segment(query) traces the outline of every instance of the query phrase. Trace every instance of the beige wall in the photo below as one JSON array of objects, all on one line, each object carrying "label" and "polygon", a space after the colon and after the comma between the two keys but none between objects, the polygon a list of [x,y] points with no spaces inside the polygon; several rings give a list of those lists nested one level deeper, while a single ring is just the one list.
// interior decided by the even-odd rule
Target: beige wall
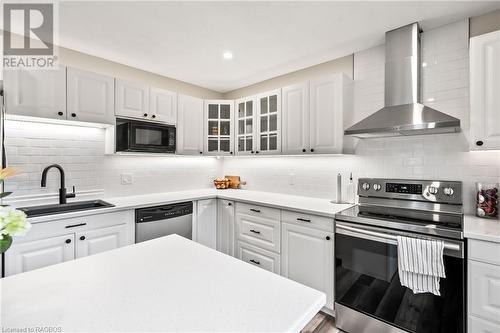
[{"label": "beige wall", "polygon": [[235,99],[274,89],[309,80],[310,78],[342,72],[352,78],[353,70],[353,55],[343,57],[293,72],[267,80],[242,88],[228,92],[224,94],[224,99]]},{"label": "beige wall", "polygon": [[500,30],[500,10],[495,10],[497,11],[492,12],[476,17],[470,18],[470,37],[472,37],[483,34],[498,30]]},{"label": "beige wall", "polygon": [[69,49],[60,47],[59,50],[60,63],[66,66],[70,66],[95,72],[119,78],[136,81],[142,81],[159,88],[175,91],[180,93],[203,98],[222,98],[222,93],[170,78],[142,70],[125,65],[101,58]]}]

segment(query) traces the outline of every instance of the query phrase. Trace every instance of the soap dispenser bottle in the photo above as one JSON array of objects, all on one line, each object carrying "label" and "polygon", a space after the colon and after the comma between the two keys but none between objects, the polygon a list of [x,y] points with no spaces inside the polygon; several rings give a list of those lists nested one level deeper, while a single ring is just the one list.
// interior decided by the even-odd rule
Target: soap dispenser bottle
[{"label": "soap dispenser bottle", "polygon": [[352,171],[350,174],[349,182],[347,186],[347,202],[353,204],[354,204],[355,200],[355,190],[353,180]]}]

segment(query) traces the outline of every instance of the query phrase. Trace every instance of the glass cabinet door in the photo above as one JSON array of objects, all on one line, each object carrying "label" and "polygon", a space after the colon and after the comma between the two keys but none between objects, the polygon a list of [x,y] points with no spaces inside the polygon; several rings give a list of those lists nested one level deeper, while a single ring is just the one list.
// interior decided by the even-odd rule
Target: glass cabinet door
[{"label": "glass cabinet door", "polygon": [[206,136],[205,149],[206,153],[215,155],[220,154],[233,154],[232,125],[232,115],[233,105],[232,101],[222,101],[216,100],[214,101],[206,101],[205,109],[206,127]]},{"label": "glass cabinet door", "polygon": [[257,142],[258,140],[258,149],[259,153],[264,154],[276,153],[281,151],[281,142],[280,138],[281,122],[280,118],[281,114],[281,97],[279,91],[273,92],[261,95],[258,99],[258,113],[257,120],[259,128]]},{"label": "glass cabinet door", "polygon": [[237,134],[237,152],[239,155],[248,154],[254,154],[256,150],[254,139],[255,137],[255,123],[254,125],[255,114],[254,107],[255,103],[253,99],[247,99],[243,100],[236,101],[236,106],[237,110],[236,114],[237,130],[236,128]]}]

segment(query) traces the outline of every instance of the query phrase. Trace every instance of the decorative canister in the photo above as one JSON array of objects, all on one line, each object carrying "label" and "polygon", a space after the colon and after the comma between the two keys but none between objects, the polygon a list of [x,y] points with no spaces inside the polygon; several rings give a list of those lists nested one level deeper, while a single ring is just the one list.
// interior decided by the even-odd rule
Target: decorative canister
[{"label": "decorative canister", "polygon": [[476,207],[476,215],[480,217],[489,218],[498,218],[498,207],[499,209],[498,200],[498,195],[499,183],[481,183],[477,182],[476,185],[477,192],[476,199],[477,204]]}]

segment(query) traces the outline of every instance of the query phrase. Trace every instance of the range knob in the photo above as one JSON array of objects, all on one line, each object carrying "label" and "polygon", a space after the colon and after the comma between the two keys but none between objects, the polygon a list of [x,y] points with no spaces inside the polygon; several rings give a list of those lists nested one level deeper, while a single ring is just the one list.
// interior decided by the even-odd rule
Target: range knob
[{"label": "range knob", "polygon": [[375,184],[374,183],[373,188],[375,191],[380,191],[381,189],[381,185],[379,184]]},{"label": "range knob", "polygon": [[436,187],[431,187],[433,186],[429,187],[429,193],[434,195],[438,193],[438,188]]},{"label": "range knob", "polygon": [[449,187],[443,189],[443,193],[448,196],[452,196],[454,193],[454,192],[453,188]]},{"label": "range knob", "polygon": [[362,188],[366,191],[370,189],[370,184],[368,183],[363,183],[362,186]]}]

